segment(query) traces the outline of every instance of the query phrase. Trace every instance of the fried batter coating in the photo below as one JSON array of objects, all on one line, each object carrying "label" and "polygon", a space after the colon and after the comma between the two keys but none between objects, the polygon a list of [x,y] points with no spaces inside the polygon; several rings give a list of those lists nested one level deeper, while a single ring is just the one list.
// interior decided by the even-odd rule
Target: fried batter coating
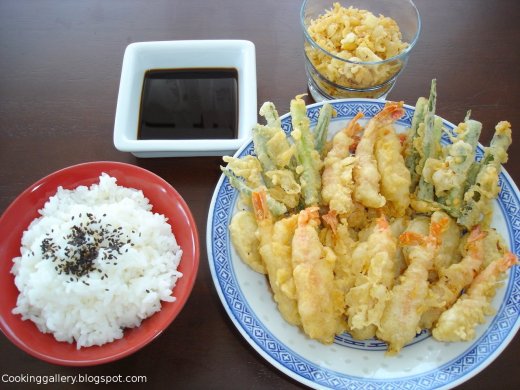
[{"label": "fried batter coating", "polygon": [[312,338],[326,344],[332,344],[335,335],[345,329],[345,325],[342,315],[343,307],[337,305],[337,301],[342,302],[343,298],[340,290],[335,287],[334,280],[334,269],[336,257],[331,249],[322,245],[319,238],[317,228],[320,223],[317,207],[312,207],[301,211],[298,217],[298,224],[292,242],[292,251],[293,275],[297,293],[298,307],[304,331]]},{"label": "fried batter coating", "polygon": [[511,253],[507,253],[505,256],[489,264],[473,281],[465,294],[449,309],[442,313],[435,327],[432,332],[433,337],[440,341],[467,341],[473,339],[476,334],[475,327],[485,321],[485,316],[493,313],[493,309],[491,306],[491,300],[495,294],[497,288],[500,284],[500,280],[505,272],[513,265],[518,263],[517,257]]},{"label": "fried batter coating", "polygon": [[235,249],[242,260],[254,270],[259,273],[266,274],[266,270],[258,249],[259,245],[259,242],[256,236],[257,227],[258,228],[254,214],[249,211],[242,210],[236,213],[233,217],[229,226],[230,236]]},{"label": "fried batter coating", "polygon": [[452,144],[441,145],[442,120],[435,116],[436,84],[433,80],[429,99],[419,98],[410,131],[397,135],[392,124],[404,114],[403,104],[391,102],[363,126],[361,112],[327,142],[328,126],[334,116],[334,103],[328,103],[321,108],[314,133],[301,95],[291,101],[292,137],[286,137],[274,105],[268,102],[259,111],[268,124],[254,126],[253,135],[256,155],[239,158],[224,157],[229,166],[221,168],[231,184],[241,192],[242,209],[233,216],[229,228],[232,243],[239,256],[255,271],[266,274],[278,309],[286,321],[301,328],[309,337],[325,344],[333,343],[336,334],[347,331],[356,339],[378,338],[388,343],[388,355],[396,354],[423,329],[433,329],[434,338],[444,341],[468,340],[474,337],[476,326],[492,313],[491,299],[509,267],[517,263],[500,234],[489,226],[492,214],[492,202],[499,193],[498,177],[511,141],[511,125],[505,121],[498,124],[492,141],[480,161],[475,161],[475,150],[482,125],[467,116],[450,137]]}]

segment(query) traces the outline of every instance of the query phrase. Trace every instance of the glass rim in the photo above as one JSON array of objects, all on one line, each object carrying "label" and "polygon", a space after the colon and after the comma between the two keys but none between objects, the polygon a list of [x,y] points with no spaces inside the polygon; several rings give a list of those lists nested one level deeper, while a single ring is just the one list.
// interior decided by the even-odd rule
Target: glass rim
[{"label": "glass rim", "polygon": [[392,57],[378,61],[353,61],[342,58],[330,52],[319,45],[317,43],[309,34],[305,25],[305,15],[304,15],[306,6],[309,0],[304,0],[300,10],[300,22],[305,38],[314,48],[318,49],[327,55],[335,59],[348,63],[362,65],[379,65],[404,58],[408,55],[418,41],[422,26],[421,18],[418,9],[412,0],[406,0],[412,7],[415,12],[417,19],[417,30],[413,38],[404,51]]}]

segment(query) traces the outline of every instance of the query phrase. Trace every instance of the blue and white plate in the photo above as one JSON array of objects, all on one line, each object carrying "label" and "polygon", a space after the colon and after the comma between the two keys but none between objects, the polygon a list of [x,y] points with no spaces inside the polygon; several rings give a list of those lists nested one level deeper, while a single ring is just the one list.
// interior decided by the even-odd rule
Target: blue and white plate
[{"label": "blue and white plate", "polygon": [[[207,227],[207,239],[208,257],[213,279],[220,298],[229,316],[240,332],[253,348],[278,369],[298,381],[313,388],[384,389],[416,389],[451,388],[467,380],[482,370],[496,358],[513,338],[520,326],[520,266],[511,269],[503,287],[498,292],[493,302],[497,315],[488,317],[486,323],[478,327],[476,339],[470,342],[444,343],[436,341],[425,331],[395,357],[385,356],[385,345],[377,340],[362,342],[354,340],[347,334],[337,336],[334,345],[323,345],[308,338],[297,327],[289,325],[281,317],[274,303],[266,277],[257,273],[244,264],[235,251],[230,240],[228,225],[237,208],[238,193],[223,175],[218,183],[211,202]],[[520,253],[520,205],[519,192],[509,175],[504,170],[500,176],[502,190],[496,203],[493,225],[504,237],[513,252]],[[371,118],[383,108],[385,102],[377,100],[357,99],[331,101],[338,115],[331,121],[330,134],[334,133],[343,127],[358,111],[362,111],[366,118]],[[399,131],[410,126],[415,107],[405,106],[406,115],[396,124]],[[307,113],[314,127],[322,103],[309,105]],[[240,157],[253,153],[253,145],[250,141],[234,155]],[[291,131],[291,118],[288,114],[282,117],[282,127],[287,134]],[[456,126],[444,120],[444,126],[451,131]]]}]

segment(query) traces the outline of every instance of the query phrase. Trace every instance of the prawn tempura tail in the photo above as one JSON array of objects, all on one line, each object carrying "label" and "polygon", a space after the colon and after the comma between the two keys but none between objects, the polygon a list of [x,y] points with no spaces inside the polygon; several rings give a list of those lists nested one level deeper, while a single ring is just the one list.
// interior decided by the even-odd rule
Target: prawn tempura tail
[{"label": "prawn tempura tail", "polygon": [[337,218],[337,214],[334,210],[330,210],[328,213],[322,216],[322,219],[325,224],[329,226],[335,237],[337,233],[338,222]]},{"label": "prawn tempura tail", "polygon": [[349,152],[354,154],[360,139],[359,133],[362,131],[362,126],[357,122],[365,116],[362,112],[358,112],[343,131],[350,139]]},{"label": "prawn tempura tail", "polygon": [[494,295],[496,285],[499,281],[499,277],[510,268],[519,262],[517,258],[513,253],[509,252],[504,255],[504,256],[488,265],[483,271],[476,276],[473,282],[468,289],[467,294],[471,296],[481,295],[492,296]]},{"label": "prawn tempura tail", "polygon": [[272,218],[267,204],[267,199],[266,192],[262,190],[263,191],[256,191],[252,193],[252,201],[253,207],[255,214],[256,220],[264,220]]},{"label": "prawn tempura tail", "polygon": [[477,225],[471,232],[469,237],[468,238],[468,243],[472,243],[479,240],[483,238],[487,235],[486,232],[482,231],[479,225]]},{"label": "prawn tempura tail", "polygon": [[298,218],[298,226],[300,227],[304,227],[308,225],[312,225],[315,226],[319,225],[319,207],[315,206],[311,207],[309,207],[301,211]]},{"label": "prawn tempura tail", "polygon": [[436,246],[440,244],[440,238],[443,232],[446,228],[449,222],[447,218],[443,218],[437,222],[432,221],[430,225],[430,232],[429,236],[424,236],[419,233],[411,231],[407,231],[400,235],[399,239],[401,246],[419,245],[423,246],[430,245]]},{"label": "prawn tempura tail", "polygon": [[388,102],[385,106],[383,110],[376,114],[374,118],[378,121],[381,126],[385,126],[391,124],[403,116],[405,112],[403,108],[403,101],[399,102]]},{"label": "prawn tempura tail", "polygon": [[352,137],[354,135],[359,131],[359,126],[358,121],[364,117],[364,114],[361,112],[357,112],[356,115],[352,119],[344,130],[346,134]]}]

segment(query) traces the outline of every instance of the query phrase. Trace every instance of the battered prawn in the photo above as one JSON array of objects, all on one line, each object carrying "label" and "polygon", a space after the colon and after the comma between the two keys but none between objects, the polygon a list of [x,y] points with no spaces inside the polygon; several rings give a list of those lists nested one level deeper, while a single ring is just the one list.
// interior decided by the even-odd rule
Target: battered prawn
[{"label": "battered prawn", "polygon": [[404,114],[403,103],[390,102],[386,104],[384,108],[368,122],[363,135],[360,140],[355,153],[358,160],[353,173],[355,183],[354,194],[356,200],[368,207],[379,208],[385,205],[386,201],[385,197],[380,194],[380,184],[381,176],[378,170],[377,163],[374,154],[374,150],[375,144],[381,130],[385,127],[390,125]]},{"label": "battered prawn", "polygon": [[[296,299],[290,294],[286,294],[290,289],[290,269],[292,268],[291,259],[288,253],[284,256],[282,252],[283,242],[287,240],[286,235],[280,236],[280,229],[276,229],[273,219],[268,207],[265,191],[261,191],[252,193],[252,203],[258,227],[257,236],[259,242],[258,249],[266,269],[270,285],[273,292],[273,296],[280,312],[285,320],[291,324],[299,325],[301,321],[298,312]],[[274,235],[278,232],[278,236]]]},{"label": "battered prawn", "polygon": [[258,228],[254,214],[251,211],[241,210],[234,215],[229,226],[230,236],[233,244],[242,261],[258,273],[266,274],[266,270],[258,249],[259,244],[256,232]]},{"label": "battered prawn", "polygon": [[409,188],[411,185],[411,175],[405,164],[404,158],[401,153],[401,143],[393,127],[384,128],[384,132],[375,143],[375,155],[377,162],[378,170],[381,176],[381,195],[385,197],[387,211],[384,211],[392,216],[398,217],[404,215],[410,203],[410,195]]},{"label": "battered prawn", "polygon": [[325,233],[324,244],[333,250],[336,255],[336,260],[334,270],[335,280],[334,280],[336,287],[346,294],[355,283],[355,276],[352,272],[352,253],[356,243],[350,234],[348,223],[344,217],[339,222],[334,211],[329,211],[329,213],[322,216],[324,223],[330,227],[327,229],[322,229],[321,233]]},{"label": "battered prawn", "polygon": [[[412,231],[412,235],[417,234],[424,236],[428,236],[429,235],[431,219],[426,216],[419,215],[412,219],[404,231],[408,236]],[[412,246],[405,246],[400,249],[403,254],[404,260],[404,268],[401,270],[404,271],[408,265],[408,262],[410,258],[410,252],[416,249]]]},{"label": "battered prawn", "polygon": [[490,263],[486,268],[477,275],[467,290],[465,294],[461,296],[451,308],[442,313],[435,327],[432,332],[433,337],[440,341],[467,341],[473,339],[476,334],[475,329],[478,324],[484,323],[485,319],[485,315],[490,315],[494,312],[491,306],[491,301],[503,275],[509,268],[518,263],[517,257],[513,253],[509,252],[502,257]]},{"label": "battered prawn", "polygon": [[433,261],[438,245],[440,236],[448,221],[444,220],[437,222],[431,222],[429,235],[425,236],[411,231],[405,231],[400,237],[400,244],[404,246],[414,245],[408,252],[409,265],[400,279],[400,283],[391,290],[391,298],[388,302],[383,313],[380,326],[376,334],[382,340],[388,343],[388,354],[396,354],[409,342],[413,340],[419,330],[419,324],[424,307],[424,301],[428,293],[428,273],[433,265]]},{"label": "battered prawn", "polygon": [[484,240],[484,258],[483,267],[486,267],[492,262],[499,259],[507,253],[508,248],[503,238],[496,230],[492,228],[486,231],[486,236]]},{"label": "battered prawn", "polygon": [[350,121],[347,126],[337,133],[336,133],[332,139],[332,144],[331,148],[325,157],[328,158],[341,159],[349,156],[352,147],[355,146],[358,141],[355,135],[362,131],[362,128],[358,121],[364,117],[364,114],[362,112],[358,112]]},{"label": "battered prawn", "polygon": [[[400,235],[406,230],[408,225],[410,224],[410,220],[406,217],[400,217],[394,219],[390,224],[390,228],[397,242]],[[407,265],[404,256],[403,251],[398,248],[397,249],[394,261],[395,261],[395,272],[394,279],[397,280],[398,276],[402,274],[406,268]]]},{"label": "battered prawn", "polygon": [[336,134],[332,140],[332,146],[324,160],[324,168],[322,174],[322,189],[321,194],[324,203],[329,205],[329,208],[339,214],[346,214],[353,208],[352,193],[354,185],[353,180],[353,170],[355,165],[356,159],[350,155],[349,151],[352,145],[356,142],[353,137],[361,128],[357,122],[364,115],[359,111],[346,128]]},{"label": "battered prawn", "polygon": [[421,327],[430,329],[440,316],[447,308],[451,307],[460,295],[461,291],[471,283],[481,267],[484,259],[484,239],[487,235],[477,226],[470,234],[467,241],[467,252],[465,257],[459,262],[440,270],[439,280],[431,285],[429,301],[431,302],[431,307],[424,312],[421,318]]},{"label": "battered prawn", "polygon": [[297,223],[298,216],[295,214],[279,220],[275,222],[273,232],[273,254],[278,258],[275,283],[286,298],[280,299],[278,303],[280,312],[284,313],[284,317],[293,319],[289,323],[300,324],[300,316],[297,310],[296,297],[296,289],[292,273],[293,272],[292,263],[292,242]]},{"label": "battered prawn", "polygon": [[454,219],[450,217],[447,213],[441,211],[437,211],[432,214],[431,219],[435,221],[443,219],[447,219],[448,223],[442,234],[440,245],[438,249],[438,252],[434,260],[434,271],[438,274],[444,269],[455,263],[459,262],[461,259],[461,254],[458,247],[461,245],[461,229]]},{"label": "battered prawn", "polygon": [[317,229],[320,223],[318,207],[310,207],[301,211],[298,216],[298,226],[295,231],[292,243],[292,253],[293,275],[297,293],[298,309],[300,314],[303,329],[308,336],[326,344],[332,344],[335,334],[340,333],[346,328],[342,316],[343,306],[342,308],[343,297],[340,290],[335,288],[334,281],[334,270],[336,258],[332,250],[321,243]]},{"label": "battered prawn", "polygon": [[383,214],[377,221],[373,231],[365,242],[354,251],[353,256],[360,256],[365,258],[360,260],[368,266],[363,274],[358,275],[355,287],[351,288],[347,294],[345,300],[347,305],[348,329],[353,337],[359,339],[367,339],[375,336],[378,327],[385,307],[388,300],[390,291],[393,285],[396,272],[396,261],[397,243],[389,224]]}]

